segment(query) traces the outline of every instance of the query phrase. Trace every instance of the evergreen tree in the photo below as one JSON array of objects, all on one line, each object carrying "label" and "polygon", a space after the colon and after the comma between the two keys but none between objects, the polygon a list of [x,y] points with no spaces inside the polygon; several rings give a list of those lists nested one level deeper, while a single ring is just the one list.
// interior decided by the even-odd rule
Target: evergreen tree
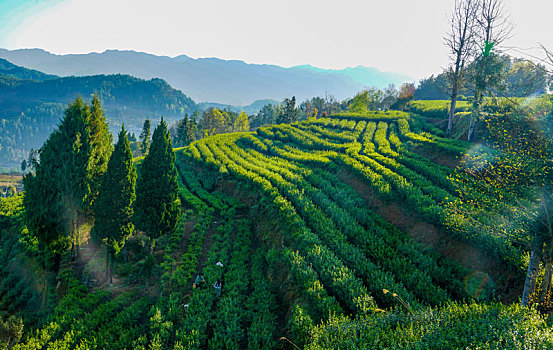
[{"label": "evergreen tree", "polygon": [[150,134],[151,124],[149,119],[146,119],[144,122],[142,131],[139,137],[141,143],[141,147],[140,149],[142,154],[144,155],[148,152],[150,145]]},{"label": "evergreen tree", "polygon": [[[133,204],[136,197],[135,192],[136,170],[133,164],[133,158],[126,132],[123,126],[119,134],[119,138],[108,164],[106,173],[102,181],[98,198],[95,204],[95,225],[93,231],[94,235],[106,245],[106,279],[108,283],[112,283],[114,257],[123,248],[126,238],[134,231],[134,226],[131,221],[133,214]],[[111,257],[111,270],[109,263]]]},{"label": "evergreen tree", "polygon": [[147,234],[153,244],[156,238],[172,231],[177,223],[179,207],[177,176],[175,165],[175,158],[169,133],[165,122],[163,118],[154,131],[149,152],[143,161],[140,170],[140,175],[137,181],[135,214],[134,219],[136,227]]},{"label": "evergreen tree", "polygon": [[78,255],[78,247],[80,243],[80,226],[84,223],[92,221],[92,212],[93,204],[98,192],[101,179],[107,168],[107,162],[112,152],[111,137],[98,97],[94,97],[91,106],[84,103],[81,98],[77,98],[67,109],[63,120],[59,127],[61,138],[58,147],[58,155],[63,163],[62,167],[58,170],[57,180],[60,185],[61,195],[66,221],[66,230],[71,234],[73,256]]},{"label": "evergreen tree", "polygon": [[102,176],[107,170],[108,162],[113,151],[112,140],[112,136],[109,130],[99,98],[94,94],[90,109],[90,119],[87,124],[90,131],[90,147],[91,147],[87,169],[87,178],[89,185],[89,191],[85,200],[85,208],[88,209],[88,213],[91,214],[91,210],[94,206],[94,202],[97,198],[101,182]]},{"label": "evergreen tree", "polygon": [[289,124],[294,122],[297,121],[297,108],[295,107],[296,101],[296,100],[294,95],[291,99],[286,98],[282,104],[282,108],[276,119],[276,122],[280,124],[281,123],[285,123]]},{"label": "evergreen tree", "polygon": [[65,112],[64,118],[59,127],[59,141],[56,145],[56,150],[57,156],[61,161],[61,167],[56,172],[52,174],[52,178],[59,186],[64,217],[65,231],[70,234],[72,247],[72,257],[76,257],[78,250],[78,230],[79,222],[83,221],[85,217],[86,199],[89,195],[90,188],[87,179],[88,162],[91,153],[90,140],[90,130],[87,126],[87,121],[90,120],[90,109],[88,105],[84,104],[81,98],[77,98],[74,103],[70,105]]},{"label": "evergreen tree", "polygon": [[59,256],[67,247],[68,242],[62,219],[61,193],[58,182],[54,180],[57,169],[62,165],[57,153],[57,144],[59,143],[60,135],[58,131],[54,131],[39,151],[38,156],[34,164],[34,173],[30,172],[25,175],[23,179],[24,189],[25,187],[23,202],[25,209],[25,222],[32,235],[38,238],[39,248],[41,252],[49,251]]},{"label": "evergreen tree", "polygon": [[187,146],[196,139],[194,130],[195,126],[193,120],[186,115],[184,119],[178,121],[174,129],[174,133],[175,133],[174,137],[176,146],[180,147],[181,146]]},{"label": "evergreen tree", "polygon": [[196,132],[197,126],[193,118],[189,118],[187,122],[187,132],[185,138],[185,144],[188,145],[196,140]]},{"label": "evergreen tree", "polygon": [[83,223],[91,221],[92,205],[98,191],[99,179],[105,171],[112,150],[110,134],[98,99],[93,97],[92,108],[83,102],[81,98],[77,98],[66,110],[62,121],[57,130],[52,133],[40,151],[40,161],[32,160],[35,174],[29,173],[24,182],[26,190],[25,201],[27,223],[35,235],[54,252],[61,253],[68,241],[72,243],[72,248],[77,248],[74,252],[78,252],[79,236],[79,228]]}]

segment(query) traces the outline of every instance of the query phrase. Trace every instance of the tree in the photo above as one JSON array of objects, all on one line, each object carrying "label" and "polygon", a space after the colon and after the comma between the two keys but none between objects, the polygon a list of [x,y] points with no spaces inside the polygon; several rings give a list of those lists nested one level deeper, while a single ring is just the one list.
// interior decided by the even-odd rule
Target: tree
[{"label": "tree", "polygon": [[55,180],[57,171],[62,165],[58,156],[57,147],[59,142],[60,134],[57,130],[50,135],[48,139],[38,152],[38,160],[34,167],[34,172],[27,173],[23,178],[23,182],[25,190],[23,199],[23,203],[25,208],[25,221],[28,228],[33,235],[38,238],[39,247],[42,252],[49,250],[58,257],[67,247],[68,242],[63,225],[63,221],[62,217],[63,209],[61,203],[61,192],[59,187],[59,183]]},{"label": "tree", "polygon": [[366,113],[367,111],[376,110],[380,109],[382,106],[382,102],[384,95],[382,91],[376,88],[369,88],[371,89],[366,89],[360,92],[352,99],[348,103],[348,111],[356,113]]},{"label": "tree", "polygon": [[149,149],[150,145],[150,130],[151,124],[149,119],[146,119],[144,122],[142,131],[139,137],[141,144],[141,148],[140,148],[142,155],[146,155]]},{"label": "tree", "polygon": [[31,166],[35,173],[31,172],[24,177],[25,191],[24,203],[26,210],[27,224],[42,243],[55,253],[60,254],[70,241],[74,258],[78,254],[79,230],[83,223],[92,221],[92,206],[97,195],[99,180],[107,168],[107,162],[112,152],[111,139],[99,100],[94,97],[90,108],[80,97],[65,109],[64,117],[57,130],[52,133],[39,152],[40,161],[34,159],[34,155],[30,154]]},{"label": "tree", "polygon": [[445,43],[449,50],[453,64],[449,67],[447,77],[451,87],[449,116],[447,133],[450,137],[452,135],[453,121],[458,93],[463,84],[465,74],[464,73],[465,64],[473,52],[475,45],[475,39],[477,24],[477,12],[480,5],[479,0],[456,0],[454,10],[451,16],[451,27],[450,31],[445,38]]},{"label": "tree", "polygon": [[296,102],[295,95],[290,99],[286,98],[282,104],[282,108],[276,119],[276,123],[285,123],[289,124],[297,121],[298,115],[296,105],[295,107]]},{"label": "tree", "polygon": [[90,137],[90,130],[87,126],[87,121],[90,120],[90,107],[84,103],[81,98],[77,98],[74,103],[70,105],[65,112],[64,118],[59,127],[59,131],[60,139],[57,145],[57,156],[61,159],[62,165],[58,170],[55,179],[59,185],[66,226],[65,230],[70,233],[72,252],[72,257],[76,257],[78,250],[76,246],[78,243],[78,224],[84,220],[86,203],[85,198],[89,196],[90,187],[88,186],[87,179],[88,162],[91,156]]},{"label": "tree", "polygon": [[[111,284],[113,273],[113,264],[114,258],[124,246],[126,238],[132,234],[134,226],[132,222],[133,210],[133,205],[136,197],[135,192],[136,170],[133,164],[133,158],[126,132],[123,125],[118,137],[118,141],[110,158],[105,175],[102,181],[98,198],[95,204],[95,212],[96,214],[93,232],[96,237],[106,245],[106,281]],[[111,257],[111,269],[109,263]]]},{"label": "tree", "polygon": [[468,141],[472,141],[475,129],[480,118],[482,104],[484,95],[492,88],[499,86],[502,79],[501,72],[503,71],[504,63],[501,59],[498,53],[498,47],[502,42],[508,38],[512,30],[512,26],[504,12],[504,5],[502,0],[482,0],[478,10],[476,39],[480,49],[480,53],[475,60],[475,69],[472,78],[475,88],[475,95],[473,101],[473,113],[471,113],[468,135]]},{"label": "tree", "polygon": [[270,104],[265,104],[260,110],[257,115],[250,120],[250,126],[253,128],[259,127],[265,125],[271,124],[275,124],[278,113],[278,109],[276,105]]},{"label": "tree", "polygon": [[136,191],[136,200],[134,222],[137,228],[144,232],[150,237],[152,246],[157,238],[172,231],[177,222],[180,205],[178,194],[177,174],[175,166],[175,158],[169,133],[165,122],[162,117],[160,124],[154,130],[151,147],[140,168],[140,175],[137,180]]},{"label": "tree", "polygon": [[107,170],[108,162],[113,151],[112,138],[99,98],[94,94],[90,108],[90,119],[87,123],[90,132],[90,152],[89,159],[87,163],[87,181],[90,187],[88,195],[85,199],[85,203],[88,214],[93,215],[92,210],[99,191],[103,175]]},{"label": "tree", "polygon": [[203,131],[205,136],[209,136],[218,134],[226,132],[228,120],[228,115],[225,115],[220,109],[210,108],[203,113],[200,123],[200,127]]},{"label": "tree", "polygon": [[11,349],[20,340],[23,335],[23,331],[24,327],[23,320],[19,317],[11,316],[4,321],[0,317],[0,345],[2,345],[2,349]]},{"label": "tree", "polygon": [[60,185],[61,194],[67,226],[67,230],[71,235],[73,258],[78,255],[80,240],[80,228],[82,224],[92,221],[93,209],[93,204],[97,196],[101,179],[107,168],[107,163],[112,151],[111,138],[99,99],[95,95],[90,106],[78,98],[67,109],[63,120],[59,127],[60,139],[58,146],[58,156],[62,161],[62,165],[58,172],[57,181]]},{"label": "tree", "polygon": [[248,118],[248,116],[243,110],[236,118],[234,122],[233,129],[234,132],[245,132],[249,131],[250,128]]},{"label": "tree", "polygon": [[186,145],[184,139],[185,141],[187,131],[188,123],[188,115],[185,115],[185,118],[177,121],[175,127],[171,129],[171,134],[173,135],[175,146],[177,147]]},{"label": "tree", "polygon": [[510,96],[525,97],[537,93],[541,94],[547,91],[548,88],[551,84],[551,77],[548,73],[545,66],[523,59],[514,59],[510,64],[506,73],[505,80],[506,94]]},{"label": "tree", "polygon": [[195,120],[191,117],[186,123],[187,127],[186,128],[186,133],[184,141],[186,145],[188,145],[196,140],[197,126]]},{"label": "tree", "polygon": [[174,129],[174,136],[175,142],[177,146],[187,146],[192,142],[196,140],[195,133],[195,129],[196,127],[194,121],[186,115],[184,119],[177,121],[176,125]]},{"label": "tree", "polygon": [[[400,93],[396,88],[394,84],[390,84],[385,88],[383,92],[382,102],[382,106],[384,110],[389,110],[397,101],[399,97]],[[413,88],[413,94],[415,90],[415,88],[414,84],[410,83],[409,83]],[[402,88],[406,87],[408,83],[404,83],[401,87]],[[405,97],[405,99],[408,99],[412,98],[412,95],[408,96],[410,97]]]}]

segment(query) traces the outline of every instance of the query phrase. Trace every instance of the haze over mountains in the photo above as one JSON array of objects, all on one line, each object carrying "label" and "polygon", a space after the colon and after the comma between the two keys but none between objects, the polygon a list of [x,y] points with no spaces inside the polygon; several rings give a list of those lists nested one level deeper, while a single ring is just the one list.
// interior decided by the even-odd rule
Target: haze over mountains
[{"label": "haze over mountains", "polygon": [[373,86],[382,88],[391,83],[398,85],[412,79],[405,75],[383,72],[376,69],[361,66],[339,70],[322,69],[306,65],[287,68],[274,65],[249,64],[239,60],[224,60],[216,58],[202,58],[196,59],[183,55],[175,57],[159,56],[141,52],[110,50],[100,53],[58,55],[39,49],[28,49],[12,50],[0,49],[0,58],[4,58],[17,65],[47,73],[63,76],[80,76],[98,74],[128,74],[142,79],[161,78],[165,80],[173,87],[182,91],[197,102],[214,102],[225,104],[243,106],[262,99],[271,99],[280,101],[284,98],[295,95],[298,101],[315,96],[324,96],[327,92],[340,100],[353,95],[364,88]]}]

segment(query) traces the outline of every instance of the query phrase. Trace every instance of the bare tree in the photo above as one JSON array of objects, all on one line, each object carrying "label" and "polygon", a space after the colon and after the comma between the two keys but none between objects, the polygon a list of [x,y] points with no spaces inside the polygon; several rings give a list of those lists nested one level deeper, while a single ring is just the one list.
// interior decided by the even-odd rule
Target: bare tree
[{"label": "bare tree", "polygon": [[542,44],[540,44],[541,47],[545,54],[545,59],[544,57],[541,61],[541,63],[544,63],[546,67],[546,70],[548,73],[553,75],[553,52],[548,49]]},{"label": "bare tree", "polygon": [[480,13],[477,19],[478,25],[480,29],[480,37],[487,46],[489,44],[497,47],[499,45],[509,38],[513,29],[513,25],[510,21],[510,17],[505,14],[505,8],[503,0],[483,0],[480,6]]},{"label": "bare tree", "polygon": [[453,121],[458,93],[463,84],[465,63],[469,60],[474,51],[477,25],[477,15],[480,5],[480,0],[456,0],[454,11],[451,16],[451,28],[444,40],[446,45],[449,49],[451,58],[454,63],[450,66],[446,75],[451,86],[450,96],[451,98],[449,113],[448,130],[447,128],[448,135],[452,135]]},{"label": "bare tree", "polygon": [[498,46],[508,38],[510,37],[513,27],[508,16],[505,13],[505,8],[503,0],[482,0],[478,9],[477,22],[477,41],[481,51],[475,60],[476,66],[476,70],[474,76],[474,81],[476,89],[473,107],[474,111],[471,115],[468,134],[468,141],[472,141],[474,133],[480,114],[480,109],[485,92],[499,83],[500,70],[501,66],[498,62],[498,56],[494,53],[498,51]]}]

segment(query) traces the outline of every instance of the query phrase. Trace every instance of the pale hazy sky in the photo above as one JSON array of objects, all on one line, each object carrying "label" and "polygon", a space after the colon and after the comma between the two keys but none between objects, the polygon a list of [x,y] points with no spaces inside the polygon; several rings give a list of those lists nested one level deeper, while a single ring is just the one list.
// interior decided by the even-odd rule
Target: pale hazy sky
[{"label": "pale hazy sky", "polygon": [[[405,74],[417,79],[439,72],[448,64],[448,53],[442,39],[448,28],[448,14],[453,8],[454,0],[343,0],[337,1],[313,0],[95,0],[0,0],[0,47],[9,49],[24,48],[41,48],[54,53],[76,53],[101,52],[107,49],[128,49],[162,55],[175,56],[183,54],[193,57],[214,57],[243,60],[250,63],[263,63],[287,66],[307,64],[325,68],[339,68],[362,65]],[[553,50],[553,0],[504,0],[515,27],[512,38],[504,45],[523,48],[537,47],[539,41]]]}]

